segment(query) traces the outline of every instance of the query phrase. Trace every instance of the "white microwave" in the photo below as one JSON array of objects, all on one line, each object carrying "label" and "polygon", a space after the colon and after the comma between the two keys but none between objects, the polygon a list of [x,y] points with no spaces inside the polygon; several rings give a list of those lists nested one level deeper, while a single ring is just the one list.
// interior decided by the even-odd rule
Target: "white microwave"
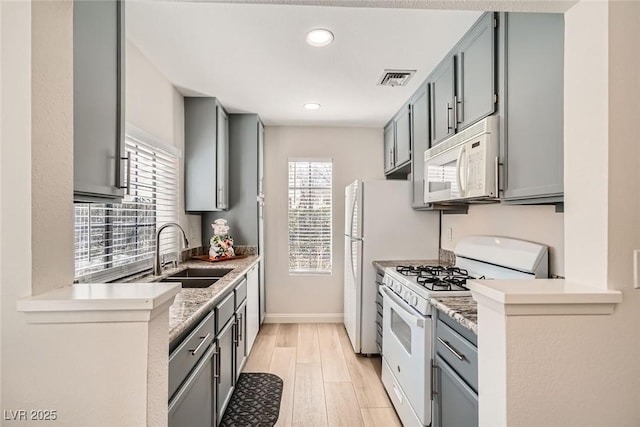
[{"label": "white microwave", "polygon": [[499,149],[498,126],[498,116],[490,116],[445,140],[424,152],[424,202],[429,203],[462,200],[479,200],[494,199],[498,197]]}]

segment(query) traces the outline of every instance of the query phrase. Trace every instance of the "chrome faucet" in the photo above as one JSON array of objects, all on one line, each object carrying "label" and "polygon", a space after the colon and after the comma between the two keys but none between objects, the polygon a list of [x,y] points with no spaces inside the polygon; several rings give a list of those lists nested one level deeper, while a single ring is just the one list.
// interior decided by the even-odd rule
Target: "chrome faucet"
[{"label": "chrome faucet", "polygon": [[160,235],[163,230],[171,226],[175,226],[181,231],[183,238],[185,248],[188,248],[189,246],[185,231],[183,229],[178,223],[171,222],[162,225],[158,229],[156,233],[155,244],[155,260],[153,274],[156,276],[161,275],[162,269],[160,258]]}]

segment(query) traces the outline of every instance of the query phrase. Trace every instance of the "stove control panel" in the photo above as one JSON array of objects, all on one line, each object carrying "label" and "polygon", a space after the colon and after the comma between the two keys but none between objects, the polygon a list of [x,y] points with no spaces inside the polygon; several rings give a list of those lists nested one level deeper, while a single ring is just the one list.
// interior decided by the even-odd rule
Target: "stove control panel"
[{"label": "stove control panel", "polygon": [[423,315],[428,315],[431,311],[428,301],[404,284],[387,274],[385,274],[383,278],[383,284],[389,288],[410,306]]}]

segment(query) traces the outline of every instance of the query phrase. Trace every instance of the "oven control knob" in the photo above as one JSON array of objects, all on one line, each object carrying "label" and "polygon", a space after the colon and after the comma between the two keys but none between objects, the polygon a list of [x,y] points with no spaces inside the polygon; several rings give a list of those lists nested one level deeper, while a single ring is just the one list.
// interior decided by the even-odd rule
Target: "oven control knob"
[{"label": "oven control knob", "polygon": [[418,303],[418,299],[417,296],[413,295],[410,300],[410,305],[413,305],[411,306],[416,307]]},{"label": "oven control knob", "polygon": [[406,301],[410,301],[411,297],[412,296],[410,291],[407,290],[405,293],[404,298]]},{"label": "oven control knob", "polygon": [[400,294],[402,290],[402,286],[398,283],[394,283],[394,289],[396,293]]}]

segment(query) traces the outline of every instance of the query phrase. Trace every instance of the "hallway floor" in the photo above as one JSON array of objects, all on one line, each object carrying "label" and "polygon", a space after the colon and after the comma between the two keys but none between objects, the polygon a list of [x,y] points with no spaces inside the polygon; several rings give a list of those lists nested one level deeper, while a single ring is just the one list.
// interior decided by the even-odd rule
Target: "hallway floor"
[{"label": "hallway floor", "polygon": [[284,385],[279,418],[276,426],[344,426],[389,427],[401,425],[380,380],[381,359],[377,357],[368,358],[354,354],[343,324],[263,324],[244,368],[244,372],[268,372],[276,374],[283,379]]}]

